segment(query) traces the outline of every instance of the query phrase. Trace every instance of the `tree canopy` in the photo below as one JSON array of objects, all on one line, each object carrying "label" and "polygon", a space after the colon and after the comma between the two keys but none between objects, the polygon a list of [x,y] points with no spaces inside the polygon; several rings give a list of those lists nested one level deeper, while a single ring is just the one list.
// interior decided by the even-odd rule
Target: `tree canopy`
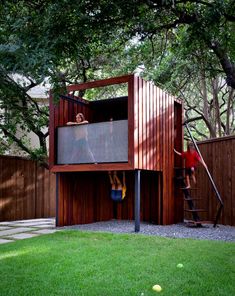
[{"label": "tree canopy", "polygon": [[[44,131],[48,126],[48,110],[28,95],[28,90],[48,77],[56,92],[63,85],[134,72],[138,67],[140,74],[185,100],[186,116],[199,138],[220,136],[234,133],[235,45],[235,0],[150,0],[146,1],[138,0],[101,0],[93,1],[89,0],[59,1],[52,0],[10,1],[4,0],[0,7],[0,52],[1,62],[0,69],[1,81],[0,85],[1,101],[1,109],[9,111],[2,116],[1,127],[3,134],[2,143],[7,144],[7,140],[14,141],[31,156],[42,160],[46,158],[45,140],[49,131]],[[17,137],[16,131],[18,125],[26,132],[31,131],[39,138],[40,148],[36,151],[27,144],[24,137]],[[24,85],[17,84],[12,78],[13,73],[21,74],[28,78],[28,83]],[[196,119],[201,121],[196,124]]]}]

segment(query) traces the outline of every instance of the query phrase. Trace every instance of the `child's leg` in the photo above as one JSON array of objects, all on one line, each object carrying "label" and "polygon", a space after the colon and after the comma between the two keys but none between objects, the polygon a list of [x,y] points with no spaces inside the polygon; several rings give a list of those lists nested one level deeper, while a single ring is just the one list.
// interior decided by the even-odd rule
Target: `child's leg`
[{"label": "child's leg", "polygon": [[122,188],[122,184],[115,171],[114,173],[114,180],[116,183],[116,188],[117,190],[121,190]]},{"label": "child's leg", "polygon": [[186,187],[189,188],[191,187],[190,182],[190,177],[187,173],[186,176]]},{"label": "child's leg", "polygon": [[115,189],[115,184],[111,174],[111,172],[108,172],[110,183],[112,187],[112,189]]},{"label": "child's leg", "polygon": [[192,181],[193,179],[194,184],[196,184],[196,179],[194,170],[193,170],[191,175],[192,177]]}]

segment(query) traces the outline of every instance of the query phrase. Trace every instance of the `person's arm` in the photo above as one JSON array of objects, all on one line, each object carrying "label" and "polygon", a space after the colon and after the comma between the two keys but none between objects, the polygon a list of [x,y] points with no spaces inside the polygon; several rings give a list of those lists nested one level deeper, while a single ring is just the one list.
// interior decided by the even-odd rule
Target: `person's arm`
[{"label": "person's arm", "polygon": [[89,122],[85,120],[86,121],[78,122],[67,122],[66,125],[78,125],[85,124],[89,123]]},{"label": "person's arm", "polygon": [[66,125],[76,125],[78,123],[74,122],[67,122]]},{"label": "person's arm", "polygon": [[181,153],[175,149],[174,148],[174,152],[179,155],[181,156],[183,154]]},{"label": "person's arm", "polygon": [[194,155],[195,161],[196,161],[200,163],[204,166],[204,168],[208,169],[206,164],[199,154],[198,153],[196,150],[194,153],[195,157]]},{"label": "person's arm", "polygon": [[114,185],[114,181],[112,177],[111,172],[108,172],[108,174],[111,186],[112,185]]}]

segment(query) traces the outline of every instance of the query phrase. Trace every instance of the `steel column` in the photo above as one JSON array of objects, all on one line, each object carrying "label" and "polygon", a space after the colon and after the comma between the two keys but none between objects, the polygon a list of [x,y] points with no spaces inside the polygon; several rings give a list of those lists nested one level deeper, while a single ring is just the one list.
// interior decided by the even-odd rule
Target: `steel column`
[{"label": "steel column", "polygon": [[140,170],[135,170],[135,232],[139,232],[140,230]]},{"label": "steel column", "polygon": [[59,218],[59,177],[60,173],[56,173],[56,226],[58,226]]}]

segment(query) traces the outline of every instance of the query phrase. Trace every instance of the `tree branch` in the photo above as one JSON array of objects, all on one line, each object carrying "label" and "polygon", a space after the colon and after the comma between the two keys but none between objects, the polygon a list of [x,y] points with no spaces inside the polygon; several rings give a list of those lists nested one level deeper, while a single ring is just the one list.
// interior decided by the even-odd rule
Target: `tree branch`
[{"label": "tree branch", "polygon": [[214,42],[209,42],[209,46],[213,51],[218,58],[223,69],[227,77],[226,80],[227,84],[233,88],[234,90],[235,88],[235,66],[229,59],[225,51],[222,48],[218,41],[212,41]]},{"label": "tree branch", "polygon": [[49,167],[47,160],[46,162],[45,159],[46,155],[39,155],[35,153],[31,150],[25,145],[23,143],[21,140],[22,139],[19,139],[13,134],[8,131],[5,127],[1,125],[1,128],[5,136],[6,136],[12,140],[17,144],[19,148],[20,148],[28,154],[29,154],[31,158],[36,160],[44,167],[48,169]]},{"label": "tree branch", "polygon": [[200,116],[191,118],[189,118],[183,122],[185,123],[183,124],[186,124],[187,122],[187,124],[191,122],[194,122],[200,120],[204,120],[203,115]]}]

